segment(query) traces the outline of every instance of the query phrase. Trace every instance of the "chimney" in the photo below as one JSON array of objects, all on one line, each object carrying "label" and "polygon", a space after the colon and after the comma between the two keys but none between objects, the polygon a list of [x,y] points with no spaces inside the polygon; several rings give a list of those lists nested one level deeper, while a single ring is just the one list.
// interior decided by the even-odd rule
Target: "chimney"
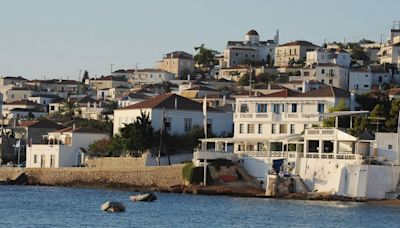
[{"label": "chimney", "polygon": [[75,130],[76,128],[76,124],[74,123],[73,122],[72,130]]},{"label": "chimney", "polygon": [[175,99],[175,109],[179,108],[178,107],[178,102],[176,97]]}]

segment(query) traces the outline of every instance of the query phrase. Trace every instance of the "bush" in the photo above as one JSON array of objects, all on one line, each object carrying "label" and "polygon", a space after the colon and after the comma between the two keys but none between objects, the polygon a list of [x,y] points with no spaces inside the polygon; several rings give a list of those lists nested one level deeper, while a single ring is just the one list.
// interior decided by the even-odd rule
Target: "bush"
[{"label": "bush", "polygon": [[[183,167],[182,173],[185,180],[192,184],[199,184],[203,182],[204,168],[202,167],[195,167],[192,162],[190,162]],[[212,184],[213,182],[212,178],[210,174],[209,170],[207,170],[207,184]]]}]

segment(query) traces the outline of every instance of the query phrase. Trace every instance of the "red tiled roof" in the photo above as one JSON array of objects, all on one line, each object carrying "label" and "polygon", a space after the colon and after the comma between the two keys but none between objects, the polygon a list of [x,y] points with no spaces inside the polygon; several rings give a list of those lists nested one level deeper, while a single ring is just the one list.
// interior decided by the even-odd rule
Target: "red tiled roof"
[{"label": "red tiled roof", "polygon": [[284,97],[282,98],[291,97],[348,97],[351,95],[350,94],[347,90],[343,90],[332,86],[325,86],[321,88],[316,90],[312,90],[304,93],[296,92],[292,90],[288,89],[285,89],[281,91],[269,94],[264,95],[261,97]]},{"label": "red tiled roof", "polygon": [[391,95],[399,95],[400,93],[400,88],[391,88],[390,90],[389,88],[388,94]]},{"label": "red tiled roof", "polygon": [[37,103],[29,100],[18,100],[16,101],[10,102],[3,104],[6,105],[34,105],[39,106],[41,105]]},{"label": "red tiled roof", "polygon": [[310,42],[302,40],[298,40],[296,41],[295,41],[287,43],[280,45],[279,45],[280,47],[287,46],[295,46],[299,45],[306,46],[311,46],[318,47],[318,46]]},{"label": "red tiled roof", "polygon": [[99,78],[93,79],[96,81],[126,81],[122,79],[121,78],[110,75],[108,76],[103,76]]},{"label": "red tiled roof", "polygon": [[45,119],[39,119],[41,120],[26,121],[19,124],[18,127],[25,127],[42,128],[51,128],[60,129],[65,127],[61,125],[49,120]]},{"label": "red tiled roof", "polygon": [[51,133],[58,133],[69,132],[86,133],[105,133],[105,132],[101,130],[96,128],[86,127],[82,127],[74,129],[72,128],[74,127],[67,127],[69,128],[64,128],[59,130],[51,131]]},{"label": "red tiled roof", "polygon": [[[170,109],[175,109],[175,104],[176,102],[177,109],[180,110],[185,110],[202,111],[202,104],[199,103],[192,100],[175,94],[168,93],[166,94],[159,95],[149,99],[129,106],[120,109],[118,110],[127,109],[163,109],[161,108]],[[211,107],[207,107],[208,111],[217,112],[222,112],[222,111]]]}]

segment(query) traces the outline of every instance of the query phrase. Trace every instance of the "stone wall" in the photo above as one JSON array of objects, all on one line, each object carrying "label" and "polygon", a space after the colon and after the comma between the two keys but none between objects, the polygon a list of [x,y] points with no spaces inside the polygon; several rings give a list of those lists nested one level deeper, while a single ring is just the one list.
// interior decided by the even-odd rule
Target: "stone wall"
[{"label": "stone wall", "polygon": [[[183,180],[182,171],[183,165],[174,165],[172,166],[150,167],[132,167],[128,169],[122,169],[118,170],[114,169],[107,170],[99,168],[28,168],[24,170],[27,180],[27,184],[32,185],[67,186],[76,187],[91,187],[122,188],[126,188],[134,190],[150,190],[171,191],[173,187],[183,185]],[[0,180],[9,178],[13,179],[19,176],[19,169],[15,168],[0,168]]]},{"label": "stone wall", "polygon": [[128,169],[138,167],[142,167],[146,165],[147,155],[148,154],[145,154],[141,157],[95,157],[86,159],[85,164],[89,167],[93,167],[99,169]]},{"label": "stone wall", "polygon": [[21,169],[20,168],[6,167],[1,167],[0,170],[0,181],[4,181],[8,179],[13,179],[17,177],[20,173]]}]

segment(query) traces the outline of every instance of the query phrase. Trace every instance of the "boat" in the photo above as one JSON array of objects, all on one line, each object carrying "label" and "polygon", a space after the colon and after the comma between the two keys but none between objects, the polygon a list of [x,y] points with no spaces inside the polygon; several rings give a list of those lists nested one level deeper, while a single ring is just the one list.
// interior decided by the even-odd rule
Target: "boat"
[{"label": "boat", "polygon": [[142,201],[151,202],[157,199],[156,195],[153,193],[149,192],[147,193],[143,193],[136,195],[134,195],[130,196],[130,200],[135,201]]},{"label": "boat", "polygon": [[102,211],[111,212],[125,212],[125,205],[124,207],[123,203],[115,201],[108,201],[102,205],[101,208]]}]

